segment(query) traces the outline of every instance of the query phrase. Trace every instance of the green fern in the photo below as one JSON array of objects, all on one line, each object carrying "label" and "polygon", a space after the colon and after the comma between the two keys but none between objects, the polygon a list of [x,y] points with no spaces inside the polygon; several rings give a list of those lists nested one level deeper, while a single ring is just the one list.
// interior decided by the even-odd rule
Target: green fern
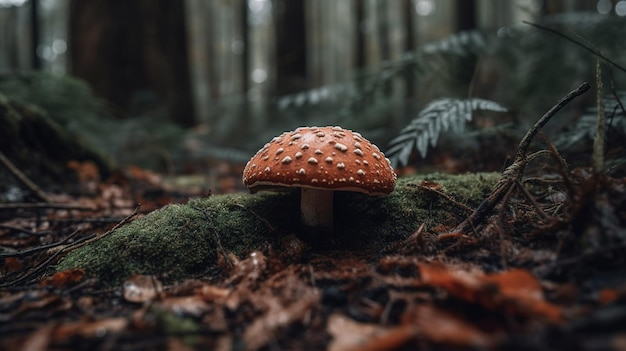
[{"label": "green fern", "polygon": [[[568,131],[559,135],[554,142],[557,147],[565,149],[581,144],[589,144],[594,138],[596,128],[598,108],[588,108],[572,128]],[[605,124],[606,128],[612,127],[614,131],[620,131],[622,135],[626,135],[626,117],[620,107],[618,102],[614,96],[605,96],[603,100],[604,110],[606,114],[606,120]],[[620,91],[616,93],[620,100],[626,101],[626,91]]]},{"label": "green fern", "polygon": [[427,43],[415,50],[404,53],[399,59],[385,62],[374,72],[363,72],[353,81],[343,82],[280,97],[276,102],[279,109],[284,110],[290,108],[301,108],[339,100],[347,101],[347,105],[351,106],[366,100],[388,84],[392,79],[406,75],[409,71],[417,74],[431,72],[438,70],[439,61],[443,59],[445,55],[461,57],[478,54],[485,50],[487,44],[484,35],[477,31],[462,31],[438,41]]},{"label": "green fern", "polygon": [[419,152],[422,158],[426,157],[428,146],[435,147],[437,143],[440,133],[451,129],[456,132],[463,132],[466,122],[471,121],[474,111],[483,110],[499,112],[507,112],[506,108],[493,101],[475,98],[465,99],[453,99],[446,98],[433,101],[420,111],[417,117],[411,121],[411,123],[400,131],[400,135],[390,141],[390,147],[387,151],[386,154],[394,167],[399,165],[403,166],[407,164],[410,157],[415,149]]}]

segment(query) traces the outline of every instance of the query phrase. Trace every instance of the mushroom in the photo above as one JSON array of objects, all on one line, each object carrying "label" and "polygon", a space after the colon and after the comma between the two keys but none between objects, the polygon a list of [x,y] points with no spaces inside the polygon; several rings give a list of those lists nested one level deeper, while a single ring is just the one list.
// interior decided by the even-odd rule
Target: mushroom
[{"label": "mushroom", "polygon": [[319,226],[332,228],[333,216],[333,191],[351,191],[364,193],[370,195],[384,195],[390,193],[395,187],[396,175],[389,161],[379,149],[358,133],[338,127],[300,127],[293,131],[283,133],[266,144],[250,159],[243,172],[243,182],[252,193],[274,187],[301,187],[301,217],[304,224],[313,227]]}]

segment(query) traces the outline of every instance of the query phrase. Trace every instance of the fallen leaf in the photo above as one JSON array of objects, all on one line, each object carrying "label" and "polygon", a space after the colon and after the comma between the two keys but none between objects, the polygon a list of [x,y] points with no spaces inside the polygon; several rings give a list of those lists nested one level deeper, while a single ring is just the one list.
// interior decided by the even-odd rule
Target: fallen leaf
[{"label": "fallen leaf", "polygon": [[53,336],[54,340],[63,339],[68,339],[78,335],[87,338],[92,338],[96,337],[100,338],[124,330],[128,325],[128,321],[126,318],[118,317],[94,321],[80,321],[63,324],[54,329]]},{"label": "fallen leaf", "polygon": [[196,317],[200,317],[203,313],[209,309],[209,305],[200,298],[196,296],[184,296],[182,297],[170,297],[166,298],[158,303],[159,306],[163,307],[168,310],[172,311],[174,314],[179,315],[184,314],[191,315]]},{"label": "fallen leaf", "polygon": [[52,276],[48,277],[38,284],[42,287],[51,286],[57,288],[67,287],[72,285],[80,281],[84,278],[85,273],[83,269],[78,268],[54,273]]},{"label": "fallen leaf", "polygon": [[440,309],[428,304],[423,304],[415,306],[408,311],[403,318],[403,322],[413,325],[417,328],[418,333],[430,341],[441,344],[477,348],[489,348],[494,346],[497,340],[497,336],[485,332],[479,329],[470,323],[451,313]]},{"label": "fallen leaf", "polygon": [[32,333],[26,338],[25,342],[21,345],[20,350],[25,351],[44,351],[49,349],[49,345],[51,340],[51,335],[54,328],[54,324],[47,324],[39,328]]},{"label": "fallen leaf", "polygon": [[24,265],[22,263],[18,258],[14,257],[7,257],[3,259],[2,269],[8,272],[15,272],[20,271],[24,269]]},{"label": "fallen leaf", "polygon": [[477,303],[491,310],[500,310],[511,314],[523,316],[540,316],[552,322],[559,322],[562,318],[562,310],[557,306],[549,303],[544,299],[542,287],[535,277],[529,271],[518,269],[513,269],[509,271],[488,275],[480,271],[472,272],[444,266],[440,264],[419,264],[420,276],[425,284],[444,289],[450,294],[469,303]]},{"label": "fallen leaf", "polygon": [[151,301],[159,297],[163,290],[162,284],[155,276],[141,275],[133,275],[123,283],[123,295],[125,299],[130,302],[141,303]]},{"label": "fallen leaf", "polygon": [[333,338],[328,347],[328,351],[346,351],[353,350],[366,351],[389,350],[395,349],[405,344],[417,335],[415,327],[407,325],[390,327],[382,326],[379,324],[363,323],[357,322],[341,314],[336,313],[329,316],[327,326],[327,331]]}]

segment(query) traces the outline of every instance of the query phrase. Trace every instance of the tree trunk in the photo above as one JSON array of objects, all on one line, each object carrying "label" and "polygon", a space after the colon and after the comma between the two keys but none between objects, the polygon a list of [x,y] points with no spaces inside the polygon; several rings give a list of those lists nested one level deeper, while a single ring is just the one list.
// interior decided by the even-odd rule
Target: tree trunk
[{"label": "tree trunk", "polygon": [[71,73],[88,81],[98,94],[132,115],[144,112],[149,108],[154,108],[165,105],[170,119],[184,126],[194,125],[194,119],[188,66],[186,36],[183,1],[149,0],[126,1],[116,0],[94,0],[88,1],[72,0],[70,8],[69,49],[70,49]]}]

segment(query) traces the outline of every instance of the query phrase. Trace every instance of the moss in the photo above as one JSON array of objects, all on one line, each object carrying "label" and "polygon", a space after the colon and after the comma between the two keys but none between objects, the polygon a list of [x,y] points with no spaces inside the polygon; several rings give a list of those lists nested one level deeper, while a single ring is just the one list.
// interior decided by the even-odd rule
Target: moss
[{"label": "moss", "polygon": [[[240,256],[252,250],[276,244],[286,235],[292,233],[300,235],[304,232],[299,225],[298,192],[283,193],[220,195],[191,200],[185,205],[169,205],[121,227],[103,239],[69,253],[57,266],[58,270],[82,268],[90,275],[98,276],[104,283],[118,283],[132,273],[165,275],[174,280],[202,274],[215,264],[217,241],[228,251]],[[409,235],[422,223],[451,224],[465,214],[439,196],[414,186],[426,180],[441,184],[443,192],[471,207],[476,207],[486,196],[500,176],[494,173],[460,175],[430,174],[400,179],[394,193],[384,197],[372,197],[357,193],[337,192],[335,198],[335,231],[332,242],[335,249],[349,250],[355,253],[374,252]]]}]

